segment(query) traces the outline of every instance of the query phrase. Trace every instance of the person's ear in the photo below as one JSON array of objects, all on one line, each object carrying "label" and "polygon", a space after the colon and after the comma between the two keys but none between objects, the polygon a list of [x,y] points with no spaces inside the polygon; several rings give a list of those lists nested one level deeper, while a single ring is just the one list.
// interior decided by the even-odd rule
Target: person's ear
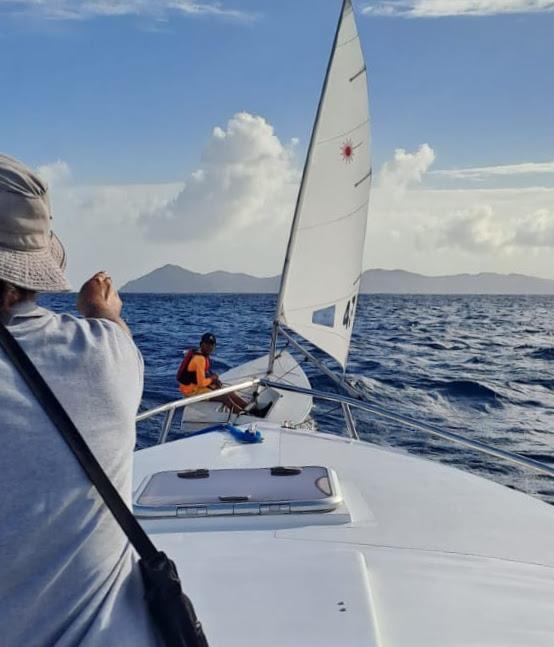
[{"label": "person's ear", "polygon": [[0,292],[0,311],[6,313],[17,303],[22,300],[24,297],[18,288],[8,283],[4,283]]}]

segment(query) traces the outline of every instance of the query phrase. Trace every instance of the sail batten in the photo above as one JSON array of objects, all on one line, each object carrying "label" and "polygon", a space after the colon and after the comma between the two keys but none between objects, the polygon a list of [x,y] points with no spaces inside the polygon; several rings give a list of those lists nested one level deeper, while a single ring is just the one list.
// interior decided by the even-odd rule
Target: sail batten
[{"label": "sail batten", "polygon": [[369,130],[369,112],[366,69],[350,0],[345,0],[335,38],[309,147],[291,232],[279,295],[276,317],[278,324],[290,328],[334,358],[344,367],[346,363],[362,268],[370,184],[371,172]]}]

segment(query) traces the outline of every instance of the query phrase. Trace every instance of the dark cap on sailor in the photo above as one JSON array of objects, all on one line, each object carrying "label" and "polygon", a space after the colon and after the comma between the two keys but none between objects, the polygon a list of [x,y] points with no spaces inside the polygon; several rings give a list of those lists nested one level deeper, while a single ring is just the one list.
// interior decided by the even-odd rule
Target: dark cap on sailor
[{"label": "dark cap on sailor", "polygon": [[216,339],[215,335],[209,332],[207,332],[202,335],[200,342],[202,344],[204,343],[209,344],[216,345]]}]

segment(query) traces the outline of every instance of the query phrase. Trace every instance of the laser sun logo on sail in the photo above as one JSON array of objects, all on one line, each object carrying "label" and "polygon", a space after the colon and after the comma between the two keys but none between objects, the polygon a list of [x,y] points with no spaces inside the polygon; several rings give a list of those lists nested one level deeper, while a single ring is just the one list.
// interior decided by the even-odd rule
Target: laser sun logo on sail
[{"label": "laser sun logo on sail", "polygon": [[359,148],[362,144],[361,142],[355,145],[353,143],[351,139],[347,139],[347,140],[343,142],[340,149],[342,158],[345,163],[350,164],[353,160],[355,156],[355,152],[357,148]]},{"label": "laser sun logo on sail", "polygon": [[353,159],[354,152],[354,148],[351,140],[349,139],[344,142],[341,147],[341,155],[343,160],[347,163],[351,163]]}]

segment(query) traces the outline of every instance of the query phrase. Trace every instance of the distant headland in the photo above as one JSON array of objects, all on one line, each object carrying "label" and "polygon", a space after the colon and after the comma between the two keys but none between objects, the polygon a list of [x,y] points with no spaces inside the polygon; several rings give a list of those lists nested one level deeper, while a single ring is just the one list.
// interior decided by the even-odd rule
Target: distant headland
[{"label": "distant headland", "polygon": [[[360,293],[365,294],[530,294],[554,295],[554,281],[520,274],[505,274],[489,273],[430,276],[399,270],[369,269],[362,274]],[[126,293],[269,293],[276,293],[279,285],[279,276],[267,277],[256,277],[248,274],[217,271],[205,274],[196,273],[176,265],[166,265],[121,286],[120,291]]]}]

